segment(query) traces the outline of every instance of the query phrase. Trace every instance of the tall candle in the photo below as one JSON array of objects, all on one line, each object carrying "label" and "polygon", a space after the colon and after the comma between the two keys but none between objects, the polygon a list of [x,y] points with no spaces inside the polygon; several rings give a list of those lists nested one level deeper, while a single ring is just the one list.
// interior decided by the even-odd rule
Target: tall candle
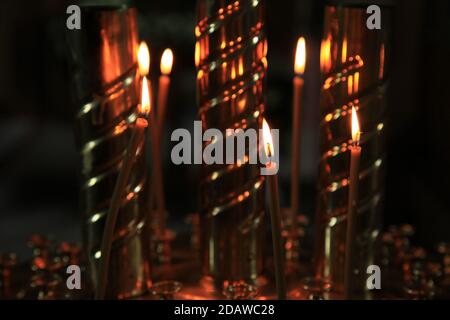
[{"label": "tall candle", "polygon": [[291,178],[291,224],[292,228],[295,228],[295,219],[298,214],[299,208],[299,178],[300,164],[301,126],[301,114],[302,94],[304,82],[302,77],[305,69],[306,51],[304,37],[299,37],[297,44],[294,69],[295,73],[293,81],[293,102],[292,133],[292,139]]},{"label": "tall candle", "polygon": [[[152,160],[152,178],[151,199],[152,199],[151,203],[153,203],[154,196],[156,200],[156,220],[158,228],[160,235],[164,236],[166,227],[166,212],[164,190],[164,186],[162,172],[162,167],[160,151],[160,145],[157,122],[154,113],[150,115],[149,137],[150,137],[149,141],[151,146]],[[151,211],[154,208],[150,208]]]},{"label": "tall candle", "polygon": [[347,223],[346,241],[345,262],[345,276],[344,291],[346,299],[352,299],[352,291],[351,289],[352,285],[351,281],[353,276],[353,259],[354,255],[353,248],[355,240],[355,220],[357,212],[358,197],[359,173],[361,151],[361,147],[359,146],[360,136],[360,130],[355,107],[352,107],[352,146],[349,147],[351,156],[350,167],[349,190],[348,202]]},{"label": "tall candle", "polygon": [[[150,212],[150,218],[158,223],[158,229],[164,236],[165,224],[165,213],[164,188],[162,175],[162,171],[158,133],[158,124],[154,112],[148,113],[150,117],[149,139],[148,139],[151,148],[152,164],[152,187],[148,190],[151,192],[150,197],[150,204],[149,208]],[[145,42],[141,42],[138,52],[139,73],[142,77],[142,90],[146,89],[148,96],[149,105],[152,106],[152,89],[150,81],[145,77],[149,73],[150,59],[150,55],[148,47]],[[157,217],[152,216],[153,210],[154,195],[156,198]]]},{"label": "tall candle", "polygon": [[[286,285],[284,275],[284,265],[283,250],[281,238],[281,220],[279,196],[278,183],[278,178],[276,174],[266,176],[269,196],[269,209],[271,224],[274,258],[275,276],[277,293],[278,299],[282,300],[286,299]],[[263,138],[264,148],[268,161],[266,164],[267,171],[277,172],[276,164],[270,160],[272,156],[274,148],[269,126],[265,119],[263,119]]]},{"label": "tall candle", "polygon": [[167,99],[170,86],[170,74],[172,69],[173,63],[173,54],[171,49],[165,49],[161,58],[160,68],[161,74],[159,78],[158,93],[157,109],[158,115],[158,139],[161,141],[164,128],[165,119],[167,104]]},{"label": "tall candle", "polygon": [[[127,151],[124,159],[115,186],[106,219],[106,222],[103,234],[101,246],[101,252],[99,272],[99,277],[96,289],[95,299],[104,299],[106,291],[108,277],[110,257],[114,231],[116,224],[117,218],[131,170],[133,166],[139,146],[145,139],[145,130],[148,124],[145,118],[150,111],[151,107],[149,97],[148,88],[147,84],[142,86],[141,103],[139,106],[139,115],[134,126],[130,140],[128,144]],[[144,76],[144,81],[146,84],[146,79]]]}]

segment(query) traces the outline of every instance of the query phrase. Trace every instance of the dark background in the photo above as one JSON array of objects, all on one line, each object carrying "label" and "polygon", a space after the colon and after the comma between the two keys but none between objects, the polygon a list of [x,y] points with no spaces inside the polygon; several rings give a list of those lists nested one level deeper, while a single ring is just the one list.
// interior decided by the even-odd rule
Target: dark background
[{"label": "dark background", "polygon": [[[81,241],[81,215],[78,210],[78,182],[79,160],[74,141],[71,98],[65,37],[66,8],[77,1],[49,0],[31,1],[7,0],[0,4],[0,250],[24,252],[26,241],[32,232],[51,234],[58,240]],[[450,240],[450,105],[449,101],[450,79],[450,1],[403,0],[397,2],[394,27],[392,31],[393,46],[391,88],[389,99],[389,122],[385,225],[408,222],[417,227],[416,242],[430,246],[438,241]],[[308,52],[303,118],[301,208],[311,218],[314,211],[318,146],[319,51],[322,28],[323,0],[267,0],[266,16],[269,47],[269,76],[268,117],[275,128],[281,128],[281,160],[280,183],[282,204],[289,205],[289,191],[292,76],[295,43],[298,36],[306,36]],[[159,59],[164,48],[171,47],[175,53],[164,156],[167,203],[171,216],[180,222],[186,214],[196,210],[198,168],[194,166],[173,166],[169,160],[171,146],[168,133],[179,127],[191,128],[196,115],[194,57],[195,0],[165,0],[161,1],[135,1],[139,14],[140,37],[150,43],[154,82],[159,73]]]}]

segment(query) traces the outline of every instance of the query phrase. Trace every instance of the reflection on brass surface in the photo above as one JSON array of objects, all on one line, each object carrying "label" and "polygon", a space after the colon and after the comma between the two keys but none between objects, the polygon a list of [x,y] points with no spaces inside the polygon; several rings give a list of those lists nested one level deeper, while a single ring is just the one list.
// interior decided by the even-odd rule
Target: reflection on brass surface
[{"label": "reflection on brass surface", "polygon": [[[228,128],[259,128],[265,105],[265,90],[267,41],[264,30],[263,1],[251,0],[232,1],[198,0],[198,22],[195,29],[196,41],[195,61],[197,68],[197,79],[199,114],[202,121],[203,129],[214,128],[224,131]],[[222,286],[222,282],[243,280],[252,283],[261,275],[263,264],[263,251],[264,181],[257,165],[249,165],[246,160],[240,165],[203,165],[200,189],[201,241],[202,252],[201,256],[204,275],[216,285]]]},{"label": "reflection on brass surface", "polygon": [[353,279],[354,289],[359,293],[363,293],[365,286],[366,267],[373,263],[373,246],[379,231],[380,216],[383,200],[385,156],[386,103],[385,99],[387,86],[389,42],[387,36],[389,28],[390,8],[383,8],[382,13],[383,28],[379,30],[369,30],[366,26],[366,7],[357,7],[327,6],[325,12],[325,25],[320,57],[323,76],[320,111],[321,116],[320,131],[320,144],[319,203],[317,215],[316,264],[317,275],[331,280],[334,290],[341,291],[343,286],[348,192],[348,180],[350,160],[349,146],[351,137],[350,125],[351,111],[353,105],[357,109],[362,132],[361,141],[362,151],[358,213],[356,218],[355,273],[359,274]]},{"label": "reflection on brass surface", "polygon": [[[76,112],[76,137],[82,163],[81,206],[85,216],[84,231],[84,241],[90,263],[90,269],[94,286],[96,282],[101,240],[111,195],[126,151],[131,132],[130,124],[136,119],[135,111],[138,100],[138,80],[136,58],[137,42],[137,31],[136,10],[122,7],[91,7],[82,7],[82,30],[68,32],[75,97],[79,108]],[[107,298],[124,298],[144,293],[149,283],[149,241],[146,233],[145,208],[146,168],[142,142],[129,181],[118,218],[111,256],[107,293]]]}]

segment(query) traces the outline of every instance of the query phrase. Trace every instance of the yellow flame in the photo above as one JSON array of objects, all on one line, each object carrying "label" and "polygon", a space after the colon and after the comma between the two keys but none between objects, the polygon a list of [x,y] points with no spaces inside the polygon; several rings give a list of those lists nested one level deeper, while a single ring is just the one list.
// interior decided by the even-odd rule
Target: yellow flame
[{"label": "yellow flame", "polygon": [[359,72],[356,72],[354,75],[354,92],[357,93],[359,92],[359,76],[360,76]]},{"label": "yellow flame", "polygon": [[145,76],[143,77],[142,86],[141,97],[140,112],[145,115],[149,114],[151,110],[151,102],[149,86],[147,78]]},{"label": "yellow flame", "polygon": [[197,41],[195,45],[195,66],[198,67],[200,63],[200,43]]},{"label": "yellow flame", "polygon": [[381,46],[380,51],[380,61],[379,74],[379,78],[380,80],[383,79],[384,73],[385,54],[385,49],[384,42]]},{"label": "yellow flame", "polygon": [[306,46],[304,37],[300,37],[297,43],[295,59],[294,70],[297,75],[301,75],[303,74],[305,70],[306,56]]},{"label": "yellow flame", "polygon": [[143,41],[142,41],[139,46],[138,52],[138,56],[139,72],[141,76],[145,76],[149,73],[150,63],[150,55],[149,50],[147,44]]},{"label": "yellow flame", "polygon": [[341,62],[344,63],[346,62],[347,58],[347,40],[348,39],[344,38],[342,46],[342,51]]},{"label": "yellow flame", "polygon": [[270,158],[273,156],[274,152],[273,141],[270,127],[265,119],[266,118],[263,118],[262,127],[263,133],[263,137],[264,149],[268,158]]},{"label": "yellow flame", "polygon": [[349,75],[348,77],[347,84],[347,88],[348,94],[350,97],[353,93],[353,75]]},{"label": "yellow flame", "polygon": [[352,107],[352,129],[351,127],[352,133],[352,139],[355,144],[359,144],[360,140],[360,133],[361,135],[359,124],[357,113],[355,107]]},{"label": "yellow flame", "polygon": [[320,64],[322,72],[326,73],[330,71],[332,65],[331,56],[331,38],[329,34],[327,38],[322,40],[321,44],[320,57]]},{"label": "yellow flame", "polygon": [[165,75],[169,75],[171,72],[173,64],[173,61],[174,59],[172,50],[170,48],[166,48],[168,49],[165,49],[161,58],[160,69],[161,69],[161,73]]}]

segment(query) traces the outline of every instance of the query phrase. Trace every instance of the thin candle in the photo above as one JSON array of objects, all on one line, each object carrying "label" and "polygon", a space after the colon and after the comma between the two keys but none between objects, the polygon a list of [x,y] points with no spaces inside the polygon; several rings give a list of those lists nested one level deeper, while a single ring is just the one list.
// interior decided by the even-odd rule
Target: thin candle
[{"label": "thin candle", "polygon": [[361,147],[359,145],[361,132],[360,131],[359,124],[355,107],[352,107],[352,113],[351,117],[352,121],[351,128],[352,126],[352,145],[349,147],[351,156],[350,167],[349,190],[348,202],[347,223],[346,241],[345,262],[345,276],[344,291],[346,299],[352,299],[351,281],[353,274],[353,255],[354,257],[353,247],[355,240],[355,220],[357,212],[358,197],[359,173],[361,151]]},{"label": "thin candle", "polygon": [[137,56],[138,54],[138,70],[141,77],[144,77],[148,75],[150,67],[150,53],[147,44],[143,41],[142,41],[139,46]]},{"label": "thin candle", "polygon": [[169,91],[170,85],[170,75],[172,70],[174,57],[173,56],[172,50],[168,48],[163,53],[161,60],[160,66],[161,74],[159,78],[158,95],[157,109],[158,113],[158,139],[161,141],[164,128],[165,119],[167,104],[167,99]]},{"label": "thin candle", "polygon": [[[150,204],[149,209],[152,214],[153,207],[154,194],[156,198],[157,217],[156,215],[155,219],[158,224],[158,230],[164,235],[165,225],[165,205],[163,187],[162,168],[160,156],[160,151],[158,135],[158,126],[154,112],[149,113],[150,119],[149,141],[151,149],[152,163],[152,187],[149,188],[150,194]],[[150,53],[148,47],[145,42],[141,42],[138,52],[138,56],[139,72],[142,77],[142,88],[147,88],[146,93],[148,96],[149,105],[152,105],[152,92],[151,83],[146,77],[149,72],[150,66]],[[154,217],[151,214],[150,219]]]},{"label": "thin candle", "polygon": [[105,297],[108,277],[110,257],[114,231],[120,207],[126,188],[132,167],[135,161],[137,153],[143,151],[139,151],[139,146],[142,146],[145,139],[145,130],[148,125],[146,118],[151,109],[149,94],[146,78],[144,76],[144,82],[142,86],[141,98],[141,102],[138,107],[139,114],[134,126],[124,159],[116,182],[106,219],[106,222],[101,245],[101,251],[98,283],[97,283],[95,299],[104,299]]},{"label": "thin candle", "polygon": [[305,71],[306,51],[305,39],[301,36],[298,40],[297,44],[294,67],[295,75],[293,79],[293,101],[292,134],[292,138],[291,179],[291,211],[290,209],[291,216],[290,218],[292,227],[294,231],[296,217],[299,212],[299,182],[301,135],[301,118],[302,94],[304,82],[302,77]]},{"label": "thin candle", "polygon": [[156,119],[153,112],[150,116],[149,137],[149,141],[151,149],[152,159],[152,175],[153,173],[152,182],[152,188],[150,189],[151,193],[150,196],[151,202],[150,210],[153,210],[153,200],[156,199],[156,221],[158,229],[157,230],[161,236],[165,236],[166,222],[166,212],[164,190],[164,186],[162,172],[162,167],[160,149],[160,142],[158,136],[158,127]]},{"label": "thin candle", "polygon": [[[278,185],[278,178],[276,174],[266,176],[269,193],[269,209],[271,224],[273,247],[274,254],[275,276],[278,299],[282,300],[286,299],[286,285],[284,275],[284,267],[283,250],[281,238],[281,220]],[[276,163],[272,162],[271,160],[274,148],[270,128],[265,119],[263,119],[262,129],[263,131],[263,147],[268,160],[266,164],[267,171],[272,171],[276,172]]]}]

